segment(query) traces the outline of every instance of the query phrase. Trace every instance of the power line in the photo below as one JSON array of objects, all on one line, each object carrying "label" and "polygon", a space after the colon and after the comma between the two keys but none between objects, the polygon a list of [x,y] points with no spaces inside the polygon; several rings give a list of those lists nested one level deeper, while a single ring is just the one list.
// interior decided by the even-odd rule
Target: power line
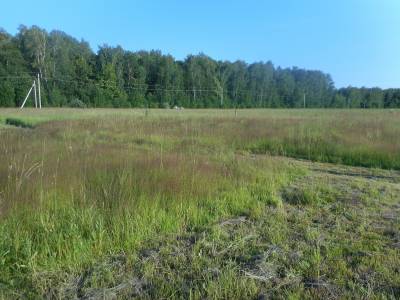
[{"label": "power line", "polygon": [[[244,95],[249,94],[254,97],[260,97],[264,98],[266,92],[255,92],[250,89],[223,89],[221,95],[221,89],[219,88],[212,89],[196,88],[189,89],[180,87],[164,87],[159,84],[133,83],[129,83],[122,86],[118,85],[116,81],[107,80],[101,79],[97,79],[85,78],[84,80],[74,79],[68,79],[52,76],[54,77],[42,77],[43,80],[48,81],[55,81],[69,83],[74,83],[78,85],[78,86],[91,85],[99,87],[103,87],[107,84],[117,84],[118,87],[125,90],[141,90],[147,92],[166,92],[201,93],[214,93],[220,96],[220,99],[223,99],[223,95],[232,95],[235,97],[238,95]],[[35,79],[35,76],[23,75],[9,75],[5,76],[0,76],[0,79],[7,80],[11,79],[14,80],[19,80]]]}]

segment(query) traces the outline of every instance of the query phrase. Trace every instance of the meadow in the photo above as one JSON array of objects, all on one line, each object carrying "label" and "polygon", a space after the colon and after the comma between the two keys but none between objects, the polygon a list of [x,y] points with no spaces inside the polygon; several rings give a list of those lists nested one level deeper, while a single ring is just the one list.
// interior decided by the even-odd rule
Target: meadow
[{"label": "meadow", "polygon": [[261,109],[238,110],[100,109],[0,109],[0,298],[94,299],[98,298],[183,299],[248,299],[361,298],[396,299],[400,296],[400,110],[345,110],[323,109],[295,110]]}]

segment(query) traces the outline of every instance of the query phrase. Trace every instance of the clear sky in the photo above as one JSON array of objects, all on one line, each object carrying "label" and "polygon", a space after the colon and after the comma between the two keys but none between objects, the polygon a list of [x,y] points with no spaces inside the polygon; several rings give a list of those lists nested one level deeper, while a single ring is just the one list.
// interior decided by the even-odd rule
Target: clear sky
[{"label": "clear sky", "polygon": [[271,60],[276,66],[288,67],[293,66],[310,69],[317,69],[331,74],[337,87],[348,86],[361,86],[400,87],[400,0],[229,0],[163,0],[116,0],[112,1],[62,0],[9,1],[3,0],[1,6],[0,26],[13,35],[20,24],[29,25],[37,25],[48,30],[59,29],[77,38],[87,40],[95,51],[100,44],[119,45],[128,50],[157,49],[183,60],[187,54],[196,54],[202,52],[216,59],[227,60],[243,60],[250,62]]}]

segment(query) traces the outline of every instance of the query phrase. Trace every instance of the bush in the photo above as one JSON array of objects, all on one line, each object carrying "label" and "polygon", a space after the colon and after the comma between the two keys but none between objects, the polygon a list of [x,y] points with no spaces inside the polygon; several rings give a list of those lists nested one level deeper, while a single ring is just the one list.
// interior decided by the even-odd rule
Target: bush
[{"label": "bush", "polygon": [[8,125],[24,128],[32,128],[35,127],[31,124],[19,119],[11,118],[7,118],[5,122]]},{"label": "bush", "polygon": [[87,107],[86,104],[82,101],[78,99],[74,99],[70,101],[67,105],[68,107],[75,108],[85,108]]},{"label": "bush", "polygon": [[131,106],[130,102],[128,102],[126,98],[122,97],[117,98],[113,99],[112,104],[113,107],[116,108],[130,108]]}]

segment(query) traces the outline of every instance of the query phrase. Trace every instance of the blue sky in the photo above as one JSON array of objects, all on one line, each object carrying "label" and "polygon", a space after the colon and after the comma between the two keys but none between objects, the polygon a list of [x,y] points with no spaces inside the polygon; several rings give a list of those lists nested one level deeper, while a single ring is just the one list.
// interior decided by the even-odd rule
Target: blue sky
[{"label": "blue sky", "polygon": [[274,64],[284,67],[296,66],[309,69],[318,69],[331,74],[337,87],[348,86],[361,86],[400,87],[400,0],[258,0],[213,0],[192,1],[188,0],[156,0],[150,1],[140,0],[88,1],[80,0],[24,1],[5,1],[1,5],[0,27],[13,34],[20,24],[40,26],[48,30],[59,29],[77,38],[87,40],[95,51],[100,44],[119,45],[128,50],[159,49],[183,60],[187,54],[195,54],[202,52],[216,59],[229,60],[241,59],[247,62],[264,61],[271,60]]}]

